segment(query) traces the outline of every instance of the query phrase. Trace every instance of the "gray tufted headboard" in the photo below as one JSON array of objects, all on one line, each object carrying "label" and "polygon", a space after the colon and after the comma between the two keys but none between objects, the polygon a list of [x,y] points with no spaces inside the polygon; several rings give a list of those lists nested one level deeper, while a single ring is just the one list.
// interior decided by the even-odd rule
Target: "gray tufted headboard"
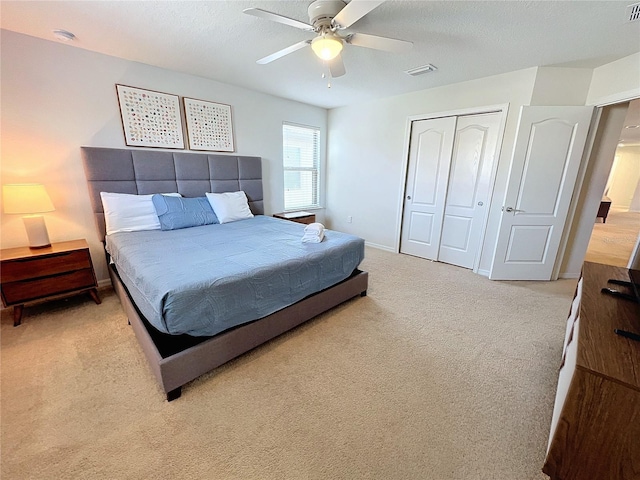
[{"label": "gray tufted headboard", "polygon": [[104,241],[105,231],[104,213],[100,196],[100,191],[135,194],[145,194],[177,192],[186,197],[204,196],[205,192],[219,193],[242,190],[246,193],[253,214],[264,214],[261,157],[219,155],[184,152],[153,151],[87,147],[82,147],[81,152],[92,204],[100,239]]}]

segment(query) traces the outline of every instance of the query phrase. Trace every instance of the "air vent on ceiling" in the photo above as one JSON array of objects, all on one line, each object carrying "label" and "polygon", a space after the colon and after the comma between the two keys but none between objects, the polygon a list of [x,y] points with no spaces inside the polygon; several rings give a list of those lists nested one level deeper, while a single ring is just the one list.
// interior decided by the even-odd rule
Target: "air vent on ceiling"
[{"label": "air vent on ceiling", "polygon": [[72,33],[68,31],[60,29],[57,29],[52,31],[53,34],[56,39],[66,42],[68,42],[72,41],[76,39],[76,36]]},{"label": "air vent on ceiling", "polygon": [[437,67],[431,64],[427,64],[422,66],[407,70],[404,72],[412,76],[416,76],[428,73],[437,71]]},{"label": "air vent on ceiling", "polygon": [[627,6],[626,13],[626,17],[628,22],[632,22],[640,20],[640,3],[637,3]]}]

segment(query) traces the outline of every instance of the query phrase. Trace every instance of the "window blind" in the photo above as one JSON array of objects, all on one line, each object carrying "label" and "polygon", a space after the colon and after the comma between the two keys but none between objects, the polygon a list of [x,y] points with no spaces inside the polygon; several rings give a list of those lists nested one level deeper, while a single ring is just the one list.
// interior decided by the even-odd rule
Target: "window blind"
[{"label": "window blind", "polygon": [[284,180],[284,210],[292,210],[319,207],[319,147],[320,128],[310,127],[283,123],[283,158]]}]

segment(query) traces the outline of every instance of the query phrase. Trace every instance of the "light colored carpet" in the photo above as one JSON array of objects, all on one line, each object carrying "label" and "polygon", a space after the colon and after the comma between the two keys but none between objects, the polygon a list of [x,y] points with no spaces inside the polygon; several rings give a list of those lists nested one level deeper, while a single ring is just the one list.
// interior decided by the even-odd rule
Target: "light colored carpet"
[{"label": "light colored carpet", "polygon": [[113,291],[104,290],[102,306],[83,296],[26,308],[22,327],[13,328],[10,309],[2,312],[1,336],[2,479],[460,479],[523,480],[548,478],[540,472],[545,452],[566,319],[576,281],[536,282],[492,282],[465,269],[368,248],[362,267],[370,272],[369,297],[357,298],[183,387],[183,397],[169,404],[155,382]]},{"label": "light colored carpet", "polygon": [[640,212],[630,212],[612,207],[604,224],[600,218],[596,219],[584,261],[600,263],[624,267],[628,265],[630,257],[640,233]]}]

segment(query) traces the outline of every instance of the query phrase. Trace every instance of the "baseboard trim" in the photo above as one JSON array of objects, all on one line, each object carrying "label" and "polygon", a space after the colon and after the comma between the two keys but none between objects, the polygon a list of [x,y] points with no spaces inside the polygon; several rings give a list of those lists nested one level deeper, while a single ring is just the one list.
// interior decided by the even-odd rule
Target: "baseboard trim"
[{"label": "baseboard trim", "polygon": [[107,279],[98,280],[98,288],[111,287],[112,285],[111,281],[108,277]]},{"label": "baseboard trim", "polygon": [[489,271],[489,270],[482,269],[478,269],[476,273],[482,276],[488,277],[490,272]]},{"label": "baseboard trim", "polygon": [[391,247],[386,246],[366,241],[365,240],[365,245],[369,247],[375,248],[381,250],[387,251],[393,253],[397,253],[396,250]]},{"label": "baseboard trim", "polygon": [[564,272],[566,273],[562,273],[557,277],[560,279],[576,279],[580,278],[580,273],[568,273]]}]

